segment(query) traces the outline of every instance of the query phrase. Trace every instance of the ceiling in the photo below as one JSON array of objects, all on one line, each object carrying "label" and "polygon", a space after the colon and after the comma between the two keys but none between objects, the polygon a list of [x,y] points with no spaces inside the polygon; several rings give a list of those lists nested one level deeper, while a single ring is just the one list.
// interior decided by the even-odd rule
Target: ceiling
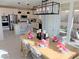
[{"label": "ceiling", "polygon": [[[61,4],[61,9],[62,11],[69,10],[69,3],[63,3],[65,4]],[[74,10],[79,10],[79,1],[75,1],[74,4]]]},{"label": "ceiling", "polygon": [[[10,7],[23,8],[32,8],[32,7],[41,3],[41,0],[0,0],[0,6],[5,7]],[[30,5],[27,5],[28,4]]]},{"label": "ceiling", "polygon": [[[0,0],[0,6],[3,7],[9,7],[20,8],[25,9],[23,8],[27,9],[25,8],[29,9],[33,7],[34,6],[41,4],[41,1],[43,0]],[[64,5],[64,6],[68,6],[69,5],[65,4],[69,2],[69,0],[48,0],[51,1],[57,1]],[[77,1],[79,0],[75,0],[73,1]],[[72,1],[73,0],[71,0],[71,1]],[[18,2],[19,2],[19,3],[18,4]],[[30,5],[27,5],[28,4]]]}]

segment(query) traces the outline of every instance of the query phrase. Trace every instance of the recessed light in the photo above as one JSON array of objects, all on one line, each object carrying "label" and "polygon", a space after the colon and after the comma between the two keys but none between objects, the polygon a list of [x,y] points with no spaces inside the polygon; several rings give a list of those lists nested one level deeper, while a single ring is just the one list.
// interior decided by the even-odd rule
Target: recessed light
[{"label": "recessed light", "polygon": [[18,14],[21,14],[21,11],[18,11]]},{"label": "recessed light", "polygon": [[26,5],[31,5],[29,3]]},{"label": "recessed light", "polygon": [[30,14],[30,12],[27,12],[27,14]]},{"label": "recessed light", "polygon": [[21,4],[21,2],[18,2],[18,4]]},{"label": "recessed light", "polygon": [[47,2],[49,0],[42,0],[42,2]]}]

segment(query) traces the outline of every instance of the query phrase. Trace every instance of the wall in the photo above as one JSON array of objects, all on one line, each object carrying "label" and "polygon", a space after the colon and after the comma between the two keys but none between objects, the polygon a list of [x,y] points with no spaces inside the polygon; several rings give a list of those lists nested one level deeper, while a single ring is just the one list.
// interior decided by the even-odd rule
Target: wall
[{"label": "wall", "polygon": [[60,15],[43,15],[42,18],[42,22],[43,28],[42,26],[43,30],[46,30],[51,38],[52,35],[57,35],[59,33],[60,27]]},{"label": "wall", "polygon": [[[66,12],[61,12],[61,26],[65,27],[63,28],[67,27],[68,19],[68,14],[70,13]],[[79,11],[75,11],[74,14],[74,20],[73,29],[77,31],[77,29],[79,29]],[[78,30],[78,31],[79,31],[79,30]]]},{"label": "wall", "polygon": [[[28,19],[29,18],[33,17],[32,10],[25,10],[12,8],[4,8],[0,7],[0,40],[3,40],[3,31],[2,24],[1,19],[2,21],[1,16],[7,16],[9,14],[14,14],[18,15],[18,19],[20,19],[20,15],[28,15]],[[19,11],[23,12],[20,14],[18,14],[18,10]],[[27,14],[27,11],[31,12],[29,13],[31,14]]]},{"label": "wall", "polygon": [[[0,40],[1,40],[5,39],[3,37],[3,32],[1,20],[0,19]],[[0,18],[1,19],[1,15]]]},{"label": "wall", "polygon": [[[19,20],[20,19],[20,15],[28,15],[28,18],[34,17],[33,16],[32,10],[27,10],[23,9],[25,10],[13,8],[4,8],[0,7],[0,14],[3,15],[14,14],[18,15]],[[20,14],[18,14],[18,10],[19,11],[23,12]],[[27,14],[27,11],[31,12],[29,13],[31,14]]]},{"label": "wall", "polygon": [[[60,22],[61,18],[60,20],[60,14],[54,14],[50,15],[42,15],[41,17],[42,21],[42,25],[44,27],[42,27],[44,31],[45,29],[48,33],[50,37],[54,35],[58,35],[60,28]],[[48,11],[52,10],[51,9],[51,8],[50,6]],[[53,10],[57,10],[57,8],[56,8]]]}]

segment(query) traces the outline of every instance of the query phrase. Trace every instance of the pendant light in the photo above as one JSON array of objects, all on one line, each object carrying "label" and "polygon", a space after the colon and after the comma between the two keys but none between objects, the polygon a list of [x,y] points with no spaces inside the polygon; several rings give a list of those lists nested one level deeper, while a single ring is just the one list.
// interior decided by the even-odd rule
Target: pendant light
[{"label": "pendant light", "polygon": [[47,0],[42,0],[42,1],[41,5],[35,6],[36,10],[34,13],[34,15],[50,15],[55,14],[59,14],[60,8],[60,3],[56,2],[50,2]]}]

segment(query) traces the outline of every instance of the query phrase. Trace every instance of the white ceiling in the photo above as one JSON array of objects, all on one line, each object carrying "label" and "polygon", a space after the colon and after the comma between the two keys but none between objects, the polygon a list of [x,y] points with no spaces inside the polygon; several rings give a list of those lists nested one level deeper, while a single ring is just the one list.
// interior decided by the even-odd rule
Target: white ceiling
[{"label": "white ceiling", "polygon": [[[0,6],[5,6],[8,7],[6,6],[11,7],[23,8],[31,8],[33,6],[37,5],[41,3],[41,0],[0,0]],[[28,7],[27,4],[30,4]],[[17,3],[20,2],[20,4]],[[29,7],[29,6],[30,6],[31,7]]]},{"label": "white ceiling", "polygon": [[[69,3],[63,3],[65,4],[61,4],[61,9],[62,11],[67,10],[69,10]],[[74,10],[79,10],[79,1],[75,1],[74,4]]]},{"label": "white ceiling", "polygon": [[[43,0],[0,0],[0,6],[9,7],[24,8],[32,8],[34,6],[41,4],[41,1]],[[70,1],[68,0],[49,0],[52,1],[59,1],[62,5],[64,3],[68,3]],[[26,4],[31,4],[29,6]],[[75,0],[73,1],[77,1],[79,0]],[[20,2],[20,4],[17,3]],[[72,1],[73,0],[71,0],[71,1]]]}]

